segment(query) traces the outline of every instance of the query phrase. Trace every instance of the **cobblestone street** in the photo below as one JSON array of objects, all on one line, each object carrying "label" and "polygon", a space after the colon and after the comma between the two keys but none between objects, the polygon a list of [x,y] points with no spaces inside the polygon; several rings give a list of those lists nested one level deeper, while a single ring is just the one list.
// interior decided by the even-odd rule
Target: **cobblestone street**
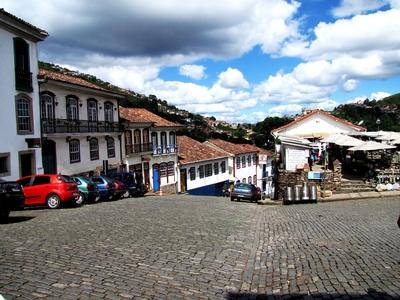
[{"label": "cobblestone street", "polygon": [[219,299],[223,298],[278,299],[365,299],[400,299],[400,231],[396,223],[400,210],[400,199],[382,199],[288,206],[262,206],[245,202],[232,202],[226,198],[179,196],[166,196],[122,200],[59,210],[37,209],[13,212],[9,224],[0,224],[0,294],[7,299],[32,299],[36,298],[69,299],[105,299],[198,298]]}]

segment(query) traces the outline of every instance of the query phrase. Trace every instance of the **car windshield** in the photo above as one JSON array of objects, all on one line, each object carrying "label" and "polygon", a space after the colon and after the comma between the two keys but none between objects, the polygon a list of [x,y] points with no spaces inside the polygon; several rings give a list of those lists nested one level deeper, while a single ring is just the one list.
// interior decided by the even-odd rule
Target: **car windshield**
[{"label": "car windshield", "polygon": [[250,191],[251,189],[251,185],[246,184],[242,183],[238,184],[236,184],[234,188],[236,190],[246,190]]}]

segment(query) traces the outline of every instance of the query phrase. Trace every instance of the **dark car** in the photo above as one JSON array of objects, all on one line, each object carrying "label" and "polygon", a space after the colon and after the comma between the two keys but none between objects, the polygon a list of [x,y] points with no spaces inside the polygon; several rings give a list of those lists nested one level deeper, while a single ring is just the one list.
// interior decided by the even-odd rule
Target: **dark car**
[{"label": "dark car", "polygon": [[243,199],[252,201],[253,202],[257,201],[261,199],[261,193],[258,191],[256,186],[252,184],[240,183],[238,183],[234,185],[234,186],[230,196],[231,196],[231,201],[238,200],[238,201]]},{"label": "dark car", "polygon": [[135,179],[135,177],[133,173],[127,172],[121,172],[117,173],[109,173],[108,176],[114,179],[118,180],[122,182],[126,185],[128,189],[129,195],[133,197],[142,196],[147,192],[147,190],[144,184]]},{"label": "dark car", "polygon": [[105,176],[92,176],[94,177],[90,177],[90,180],[96,184],[100,195],[100,198],[102,201],[107,200],[111,200],[115,199],[115,188],[113,180]]},{"label": "dark car", "polygon": [[229,197],[232,189],[233,189],[234,183],[233,181],[226,181],[223,186],[222,191],[223,196],[225,197]]},{"label": "dark car", "polygon": [[118,179],[113,179],[113,181],[115,189],[115,198],[118,199],[122,198],[123,197],[128,197],[129,195],[128,186],[127,188],[126,184],[121,181],[117,180]]},{"label": "dark car", "polygon": [[99,191],[98,190],[97,185],[88,178],[81,176],[71,176],[74,182],[77,184],[80,195],[80,199],[81,203],[86,202],[94,203],[98,201],[99,201],[100,197]]},{"label": "dark car", "polygon": [[17,182],[11,181],[4,181],[0,179],[0,222],[6,221],[11,211],[24,209],[24,203],[25,199],[21,185]]}]

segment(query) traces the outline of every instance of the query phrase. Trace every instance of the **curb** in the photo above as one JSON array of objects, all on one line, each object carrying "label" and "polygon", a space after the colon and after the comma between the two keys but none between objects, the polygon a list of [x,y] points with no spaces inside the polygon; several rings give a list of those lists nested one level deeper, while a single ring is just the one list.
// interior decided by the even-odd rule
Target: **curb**
[{"label": "curb", "polygon": [[357,193],[339,194],[335,194],[330,197],[324,198],[319,198],[318,201],[322,203],[327,202],[343,201],[350,200],[359,200],[363,199],[380,198],[389,198],[400,197],[400,191],[393,191],[377,192],[373,191],[375,192],[361,192]]}]

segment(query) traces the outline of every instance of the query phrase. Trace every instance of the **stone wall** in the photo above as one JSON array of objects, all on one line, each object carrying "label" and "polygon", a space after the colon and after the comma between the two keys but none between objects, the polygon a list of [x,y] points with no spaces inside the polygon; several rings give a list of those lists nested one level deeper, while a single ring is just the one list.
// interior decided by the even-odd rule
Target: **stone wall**
[{"label": "stone wall", "polygon": [[174,183],[175,184],[170,184],[162,186],[160,188],[163,194],[176,194],[177,192],[176,184]]},{"label": "stone wall", "polygon": [[289,172],[291,171],[282,170],[278,170],[278,174],[276,186],[276,191],[277,199],[279,200],[283,200],[284,198],[285,188],[288,186],[301,185],[305,182],[307,182],[307,172],[303,171]]}]

